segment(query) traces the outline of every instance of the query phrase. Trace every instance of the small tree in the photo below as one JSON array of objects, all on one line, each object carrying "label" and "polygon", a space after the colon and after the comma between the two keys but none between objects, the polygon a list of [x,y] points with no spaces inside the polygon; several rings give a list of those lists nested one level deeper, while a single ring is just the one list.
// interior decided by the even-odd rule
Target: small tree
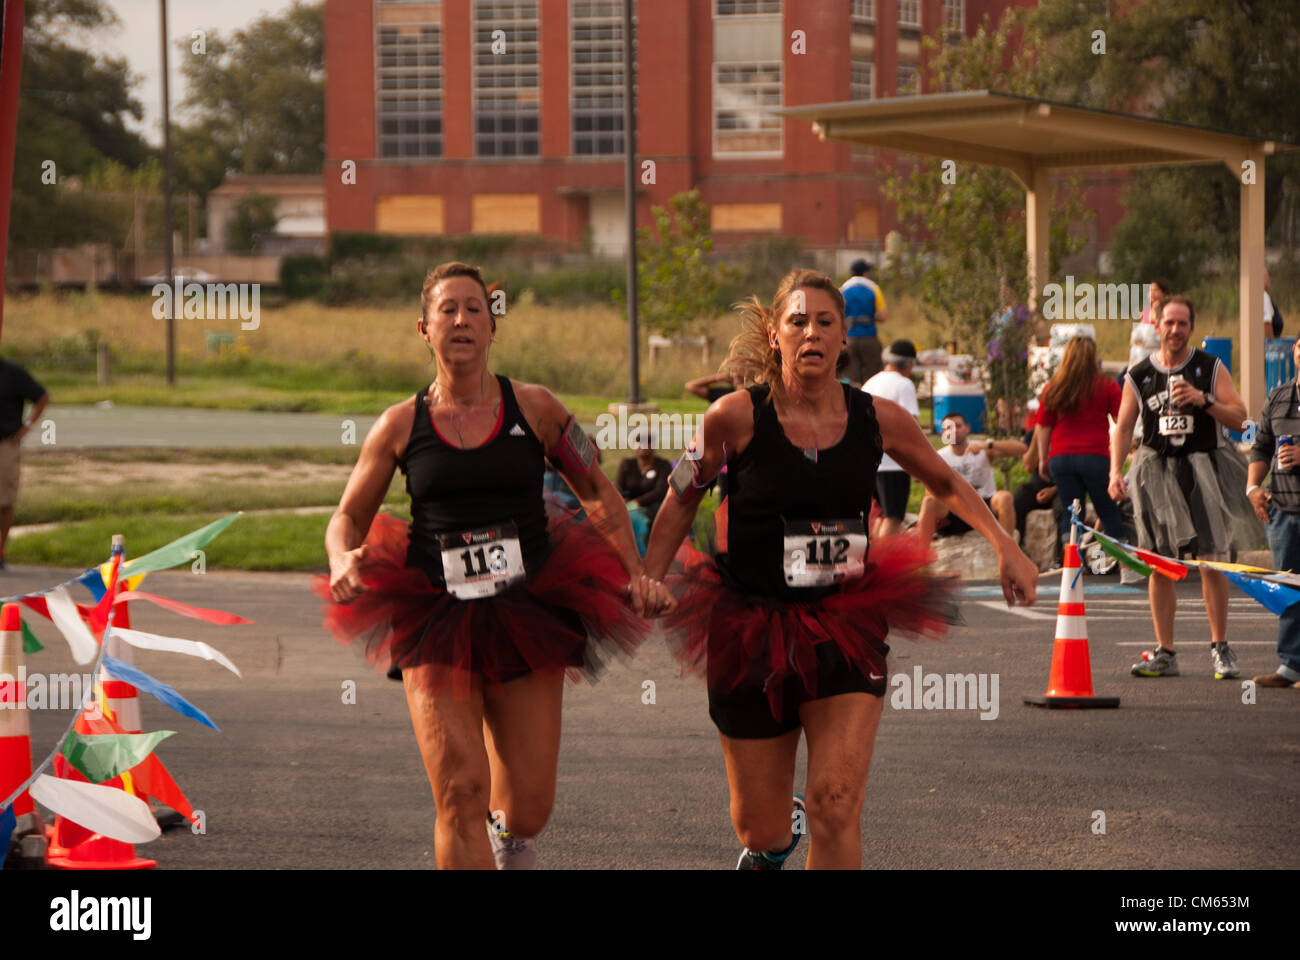
[{"label": "small tree", "polygon": [[695,189],[672,196],[666,207],[654,206],[655,230],[646,227],[638,230],[638,281],[641,292],[641,314],[650,328],[665,336],[684,335],[696,329],[700,321],[715,314],[722,269],[711,262],[709,256],[713,247],[709,210],[701,200],[699,191]]},{"label": "small tree", "polygon": [[240,252],[251,252],[259,236],[274,230],[278,221],[275,211],[276,201],[274,197],[255,193],[251,193],[239,201],[236,216],[229,227],[228,248]]},{"label": "small tree", "polygon": [[[1025,401],[1028,391],[1027,346],[1032,329],[1031,318],[1022,306],[1028,298],[1024,188],[1008,171],[995,167],[930,159],[913,165],[907,174],[888,177],[883,191],[897,206],[899,219],[919,241],[920,254],[903,265],[900,274],[921,289],[925,313],[934,325],[946,328],[990,375],[988,395],[989,433],[1006,435],[1018,432],[1013,411]],[[983,24],[975,35],[943,50],[932,62],[932,84],[949,89],[998,89],[1022,95],[1040,94],[1037,71],[1043,47],[1032,31],[1017,34],[1021,19],[1008,13],[995,29]],[[1069,229],[1085,216],[1077,180],[1057,187],[1053,197],[1050,246],[1053,265],[1082,246],[1082,236]]]}]

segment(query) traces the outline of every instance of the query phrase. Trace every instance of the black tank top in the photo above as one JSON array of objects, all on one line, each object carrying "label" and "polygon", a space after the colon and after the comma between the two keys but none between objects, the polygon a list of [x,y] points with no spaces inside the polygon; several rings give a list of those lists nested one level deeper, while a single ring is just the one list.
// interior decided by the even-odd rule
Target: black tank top
[{"label": "black tank top", "polygon": [[860,519],[865,523],[869,516],[883,447],[871,395],[842,384],[849,417],[844,436],[834,447],[819,451],[815,462],[788,440],[783,431],[774,405],[766,402],[769,386],[762,384],[748,388],[754,411],[754,435],[746,450],[728,464],[728,553],[717,557],[718,568],[742,592],[798,602],[812,601],[837,592],[839,587],[789,587],[784,579],[783,565],[785,522]]},{"label": "black tank top", "polygon": [[547,522],[542,493],[545,464],[543,447],[519,408],[508,377],[497,375],[502,397],[502,414],[492,435],[479,447],[463,449],[447,444],[433,426],[426,401],[427,387],[416,395],[414,420],[406,448],[399,465],[406,478],[406,489],[411,498],[412,521],[406,566],[423,568],[437,585],[444,582],[438,534],[459,532],[513,521],[517,528],[526,571],[532,574],[545,556],[548,547]]},{"label": "black tank top", "polygon": [[[1156,354],[1152,354],[1129,370],[1127,377],[1139,396],[1142,420],[1143,444],[1163,456],[1179,456],[1194,452],[1212,452],[1222,443],[1221,427],[1210,414],[1194,406],[1175,411],[1168,400],[1168,379],[1170,374],[1181,374],[1190,385],[1206,393],[1212,393],[1220,362],[1218,358],[1200,349],[1193,349],[1181,365],[1167,370],[1157,363]],[[1159,417],[1176,412],[1192,415],[1192,431],[1181,439],[1173,436],[1162,436],[1159,431]]]}]

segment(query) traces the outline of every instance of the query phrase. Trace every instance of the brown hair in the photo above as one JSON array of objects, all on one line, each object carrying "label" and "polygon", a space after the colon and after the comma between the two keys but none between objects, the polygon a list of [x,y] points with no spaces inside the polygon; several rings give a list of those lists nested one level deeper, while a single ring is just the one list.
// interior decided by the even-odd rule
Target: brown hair
[{"label": "brown hair", "polygon": [[[484,291],[485,309],[490,299],[490,292],[479,268],[460,262],[454,261],[438,265],[429,271],[424,281],[421,293],[421,316],[426,318],[430,307],[433,303],[434,290],[438,283],[448,278],[463,276],[475,280]],[[496,333],[496,317],[489,312],[493,333]]]},{"label": "brown hair", "polygon": [[1180,295],[1176,295],[1164,298],[1161,302],[1160,307],[1160,311],[1158,319],[1162,318],[1165,310],[1169,305],[1176,304],[1181,304],[1187,307],[1189,312],[1189,327],[1194,327],[1195,321],[1195,310],[1192,301],[1187,297]]},{"label": "brown hair", "polygon": [[1086,337],[1073,337],[1067,345],[1060,366],[1043,391],[1042,404],[1049,410],[1060,413],[1073,411],[1092,393],[1098,376],[1097,351],[1095,341]]},{"label": "brown hair", "polygon": [[769,401],[777,397],[784,398],[781,376],[782,359],[779,350],[771,345],[770,336],[788,305],[791,295],[799,288],[821,289],[831,296],[843,325],[845,306],[843,295],[830,277],[816,270],[797,268],[784,276],[777,289],[770,309],[755,296],[732,307],[740,314],[741,332],[732,340],[724,366],[746,386],[758,383],[769,384]]}]

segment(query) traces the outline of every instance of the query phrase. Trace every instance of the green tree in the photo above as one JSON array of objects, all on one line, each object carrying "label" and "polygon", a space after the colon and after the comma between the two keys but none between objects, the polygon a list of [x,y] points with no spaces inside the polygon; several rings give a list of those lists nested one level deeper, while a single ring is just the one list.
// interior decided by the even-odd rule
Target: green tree
[{"label": "green tree", "polygon": [[228,247],[231,251],[244,252],[253,252],[260,235],[273,231],[278,221],[275,211],[276,202],[274,197],[253,193],[240,200],[236,215],[229,228]]},{"label": "green tree", "polygon": [[[1032,329],[1028,316],[1013,309],[1028,300],[1024,186],[1002,168],[930,159],[919,161],[902,158],[908,168],[885,179],[884,193],[896,206],[899,218],[913,238],[917,250],[896,269],[901,280],[921,293],[926,317],[985,365],[990,374],[989,407],[993,411],[1000,400],[1013,409],[1028,393],[1028,366],[1024,359]],[[1019,20],[1007,16],[994,28],[985,22],[970,39],[944,48],[930,43],[936,54],[930,65],[932,82],[950,89],[1000,88],[1007,92],[1034,96],[1040,87],[1034,64],[1041,51],[1034,36],[1021,34]],[[1085,217],[1076,182],[1055,185],[1051,207],[1051,262],[1056,263],[1083,244],[1079,231],[1070,229]],[[1012,417],[993,422],[991,431],[1016,432]]]},{"label": "green tree", "polygon": [[673,196],[667,205],[651,207],[656,227],[638,229],[638,282],[640,289],[640,313],[649,328],[667,336],[685,335],[696,328],[700,320],[716,313],[718,293],[725,269],[711,262],[710,255],[713,246],[709,209],[701,200],[698,189]]},{"label": "green tree", "polygon": [[[1044,91],[1054,99],[1268,138],[1300,142],[1300,72],[1294,68],[1300,41],[1300,5],[1272,0],[1173,0],[1123,5],[1123,12],[1112,15],[1105,0],[1047,2],[1018,14],[1046,50],[1039,66]],[[1138,171],[1115,264],[1127,274],[1145,279],[1168,272],[1196,276],[1212,256],[1234,266],[1238,256],[1239,178],[1220,163],[1187,167],[1149,168]],[[1300,195],[1300,157],[1292,153],[1269,157],[1264,171],[1266,222],[1273,224],[1272,236],[1294,253],[1298,237],[1284,229],[1288,218],[1276,216],[1279,206]],[[1154,225],[1175,221],[1181,256],[1168,260],[1168,239]],[[1104,33],[1105,54],[1095,53],[1097,30]],[[1167,264],[1148,273],[1151,264]]]},{"label": "green tree", "polygon": [[99,0],[27,0],[21,84],[14,159],[14,172],[9,243],[15,249],[29,249],[117,239],[124,225],[67,183],[90,176],[108,161],[132,170],[152,153],[146,143],[126,126],[127,119],[142,120],[144,108],[130,93],[133,82],[124,59],[104,57],[86,49],[100,33],[119,24],[111,9]]},{"label": "green tree", "polygon": [[249,174],[319,173],[322,169],[324,149],[323,5],[297,2],[277,16],[265,16],[226,36],[215,30],[205,32],[203,53],[194,53],[191,40],[180,45],[188,92],[182,107],[190,122],[176,140],[181,183],[206,195],[229,170]]}]

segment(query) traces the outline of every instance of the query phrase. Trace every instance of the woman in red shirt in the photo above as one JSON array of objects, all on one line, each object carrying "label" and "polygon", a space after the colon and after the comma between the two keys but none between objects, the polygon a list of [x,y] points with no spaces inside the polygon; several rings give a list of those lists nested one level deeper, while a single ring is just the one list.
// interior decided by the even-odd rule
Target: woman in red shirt
[{"label": "woman in red shirt", "polygon": [[1107,492],[1109,465],[1109,420],[1117,417],[1122,396],[1117,381],[1100,372],[1095,343],[1091,338],[1075,337],[1067,346],[1059,369],[1043,390],[1038,431],[1040,475],[1056,484],[1062,505],[1061,524],[1062,543],[1068,542],[1070,519],[1069,505],[1077,498],[1082,504],[1085,495],[1090,496],[1106,533],[1117,540],[1126,538],[1121,512]]}]

